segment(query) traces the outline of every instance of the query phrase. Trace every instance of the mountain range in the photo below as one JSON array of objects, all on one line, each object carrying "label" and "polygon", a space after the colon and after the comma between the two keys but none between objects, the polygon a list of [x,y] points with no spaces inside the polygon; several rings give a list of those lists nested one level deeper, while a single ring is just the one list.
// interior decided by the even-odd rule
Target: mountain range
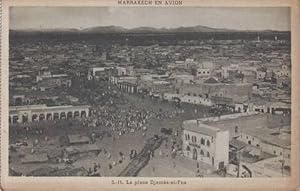
[{"label": "mountain range", "polygon": [[203,26],[198,25],[198,26],[185,27],[171,28],[164,28],[144,27],[140,27],[129,29],[123,27],[117,26],[100,26],[81,29],[63,28],[41,29],[31,28],[33,29],[13,29],[9,31],[11,32],[53,32],[74,33],[85,33],[89,34],[100,33],[178,33],[199,32],[286,32],[284,31],[262,30],[263,31],[253,30],[239,30],[220,28],[214,28]]}]

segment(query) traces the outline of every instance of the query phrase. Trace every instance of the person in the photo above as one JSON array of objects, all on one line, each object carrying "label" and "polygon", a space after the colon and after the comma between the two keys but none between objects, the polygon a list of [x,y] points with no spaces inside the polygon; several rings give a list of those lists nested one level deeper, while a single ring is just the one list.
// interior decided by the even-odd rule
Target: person
[{"label": "person", "polygon": [[175,136],[178,136],[178,130],[175,131]]},{"label": "person", "polygon": [[163,155],[162,150],[159,150],[159,155],[162,156]]},{"label": "person", "polygon": [[88,173],[88,175],[92,174],[92,172],[91,168],[89,168]]},{"label": "person", "polygon": [[201,177],[199,168],[196,173],[196,177]]},{"label": "person", "polygon": [[98,166],[97,167],[96,163],[94,163],[94,172],[97,172]]}]

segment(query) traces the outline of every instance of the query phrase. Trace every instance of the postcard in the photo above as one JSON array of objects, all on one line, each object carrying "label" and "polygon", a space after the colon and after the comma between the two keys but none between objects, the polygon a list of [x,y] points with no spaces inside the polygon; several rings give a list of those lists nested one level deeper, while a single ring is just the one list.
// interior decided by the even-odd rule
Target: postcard
[{"label": "postcard", "polygon": [[133,190],[137,189],[162,190],[261,190],[299,190],[300,161],[299,156],[300,137],[299,132],[299,74],[299,1],[239,1],[147,0],[79,1],[3,0],[1,16],[1,182],[2,190]]}]

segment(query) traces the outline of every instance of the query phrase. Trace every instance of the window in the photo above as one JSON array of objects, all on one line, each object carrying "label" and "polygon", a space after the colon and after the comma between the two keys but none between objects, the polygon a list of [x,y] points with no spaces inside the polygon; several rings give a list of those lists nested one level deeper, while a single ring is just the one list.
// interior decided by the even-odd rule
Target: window
[{"label": "window", "polygon": [[273,153],[276,155],[276,151],[274,149]]},{"label": "window", "polygon": [[238,126],[235,126],[235,133],[238,133]]},{"label": "window", "polygon": [[280,155],[282,155],[282,152],[280,152]]},{"label": "window", "polygon": [[188,136],[188,140],[190,140],[190,137],[188,133],[187,138]]},{"label": "window", "polygon": [[197,96],[195,92],[193,95],[196,96]]},{"label": "window", "polygon": [[190,151],[190,147],[188,145],[186,148],[187,151]]},{"label": "window", "polygon": [[211,153],[207,152],[207,157],[210,158],[210,154]]},{"label": "window", "polygon": [[192,93],[187,93],[188,96],[192,95],[190,94]]},{"label": "window", "polygon": [[205,141],[204,138],[201,138],[201,144],[204,145],[205,145]]},{"label": "window", "polygon": [[194,136],[192,136],[192,142],[196,142],[196,137]]},{"label": "window", "polygon": [[211,137],[211,141],[213,144],[214,138],[214,137]]},{"label": "window", "polygon": [[204,156],[204,151],[202,150],[200,150],[200,154]]},{"label": "window", "polygon": [[254,141],[254,137],[253,136],[252,141]]},{"label": "window", "polygon": [[197,137],[195,136],[194,140],[195,138],[195,142],[197,142]]},{"label": "window", "polygon": [[288,154],[288,158],[290,158],[290,154]]},{"label": "window", "polygon": [[209,148],[210,144],[210,141],[208,139],[207,141],[207,145]]},{"label": "window", "polygon": [[248,139],[248,136],[246,136],[246,139]]}]

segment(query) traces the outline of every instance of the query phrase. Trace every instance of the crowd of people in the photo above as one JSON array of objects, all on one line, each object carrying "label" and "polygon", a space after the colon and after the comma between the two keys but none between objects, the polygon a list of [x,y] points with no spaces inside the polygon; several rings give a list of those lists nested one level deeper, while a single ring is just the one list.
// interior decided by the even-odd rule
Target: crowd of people
[{"label": "crowd of people", "polygon": [[[161,127],[155,126],[151,124],[154,120],[161,120],[174,118],[181,113],[185,113],[183,108],[171,107],[165,108],[157,102],[155,107],[150,107],[140,106],[144,99],[148,99],[143,96],[135,101],[127,99],[129,96],[114,87],[107,85],[100,92],[99,88],[95,93],[89,94],[88,100],[93,100],[94,103],[89,103],[92,107],[88,117],[80,119],[79,123],[82,129],[86,128],[95,132],[107,132],[103,136],[111,137],[113,141],[115,141],[125,134],[139,132],[146,139],[150,136],[146,136],[150,129],[152,134],[165,134],[161,131]],[[170,139],[164,143],[165,148],[163,152],[160,148],[159,155],[163,156],[175,158],[176,154],[180,147],[180,143],[178,141],[180,139],[178,130],[173,130],[169,137]],[[137,151],[129,149],[130,153],[124,150],[120,151],[120,155],[117,159],[111,156],[110,151],[103,149],[107,163],[102,164],[110,170],[122,163],[125,159],[125,157],[131,160],[137,155]],[[34,145],[39,144],[38,137],[42,137],[46,142],[52,138],[47,136],[48,130],[44,131],[45,126],[57,125],[56,122],[47,124],[46,120],[45,123],[44,128],[24,125],[25,137],[30,134],[34,134]],[[101,168],[100,163],[87,167],[89,175],[100,175],[100,170]],[[93,133],[90,140],[95,141],[96,137]],[[14,133],[20,133],[18,130]],[[177,136],[177,140],[173,138]],[[173,167],[177,167],[175,163]],[[154,156],[152,152],[151,157]],[[94,102],[98,100],[100,102]]]},{"label": "crowd of people", "polygon": [[179,113],[185,112],[182,110],[175,109],[172,111],[165,111],[161,108],[157,111],[151,108],[144,108],[138,107],[138,104],[129,102],[121,92],[114,89],[109,86],[101,94],[102,99],[101,103],[93,105],[92,110],[91,108],[90,116],[83,121],[83,126],[87,127],[91,127],[100,128],[107,131],[111,134],[113,139],[117,138],[123,134],[132,133],[142,130],[144,132],[143,135],[144,137],[149,127],[149,123],[151,119],[156,119],[160,120],[170,118],[174,118]]}]

